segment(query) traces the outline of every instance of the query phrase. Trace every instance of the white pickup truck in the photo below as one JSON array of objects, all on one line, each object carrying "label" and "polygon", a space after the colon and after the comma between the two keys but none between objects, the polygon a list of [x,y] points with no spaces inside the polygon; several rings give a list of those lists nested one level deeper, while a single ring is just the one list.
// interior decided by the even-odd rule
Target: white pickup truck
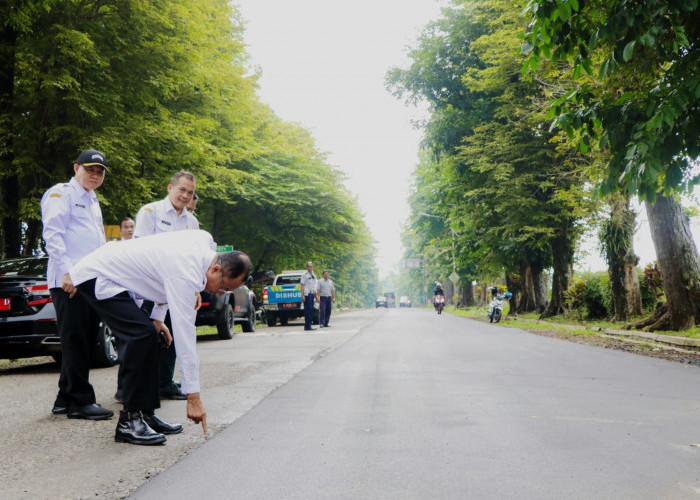
[{"label": "white pickup truck", "polygon": [[[301,293],[301,287],[300,282],[305,270],[290,270],[284,271],[275,277],[273,284],[264,288],[262,294],[262,308],[264,309],[266,321],[268,326],[274,326],[279,318],[280,325],[287,325],[289,320],[305,316]],[[318,325],[319,321],[319,303],[314,302],[313,323]]]}]

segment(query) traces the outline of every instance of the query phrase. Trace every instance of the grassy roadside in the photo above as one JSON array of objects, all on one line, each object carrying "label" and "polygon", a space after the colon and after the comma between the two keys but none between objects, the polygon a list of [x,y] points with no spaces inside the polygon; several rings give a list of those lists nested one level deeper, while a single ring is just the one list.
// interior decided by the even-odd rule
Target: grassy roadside
[{"label": "grassy roadside", "polygon": [[[616,322],[600,320],[582,321],[577,317],[569,316],[557,316],[540,321],[538,313],[530,313],[513,316],[508,316],[509,309],[507,305],[504,310],[503,318],[500,323],[501,326],[519,328],[531,331],[537,330],[566,331],[573,334],[586,335],[602,335],[598,330],[604,329],[613,330],[624,330],[624,326],[629,323],[641,320],[641,317],[633,319],[627,322]],[[466,309],[449,306],[445,311],[451,314],[487,321],[487,308],[472,307]],[[700,338],[700,326],[684,331],[655,331],[654,334],[696,339]]]}]

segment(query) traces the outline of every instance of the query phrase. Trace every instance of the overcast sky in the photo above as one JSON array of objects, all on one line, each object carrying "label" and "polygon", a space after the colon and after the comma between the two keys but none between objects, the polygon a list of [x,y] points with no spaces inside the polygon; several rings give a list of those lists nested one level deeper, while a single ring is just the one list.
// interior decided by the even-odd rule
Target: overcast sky
[{"label": "overcast sky", "polygon": [[328,154],[328,162],[347,173],[346,186],[357,195],[360,207],[377,244],[380,275],[388,273],[401,257],[400,231],[408,213],[407,199],[410,174],[415,168],[421,133],[413,128],[411,120],[421,117],[418,109],[405,107],[385,90],[384,77],[390,67],[404,65],[406,46],[411,45],[424,25],[439,16],[441,2],[430,0],[410,2],[403,0],[356,0],[352,2],[331,0],[237,0],[246,23],[245,37],[252,62],[262,70],[260,97],[285,121],[297,122],[311,130],[321,150]]},{"label": "overcast sky", "polygon": [[[284,121],[298,122],[312,132],[320,149],[328,154],[328,162],[347,173],[347,188],[356,194],[367,223],[377,243],[380,276],[384,276],[397,265],[403,251],[400,240],[401,227],[407,220],[409,181],[417,162],[418,147],[422,133],[412,127],[411,121],[422,117],[421,112],[394,99],[385,89],[384,80],[388,68],[406,65],[406,46],[412,47],[422,27],[439,16],[444,0],[356,0],[352,2],[333,0],[236,0],[246,23],[245,38],[252,61],[262,72],[260,96]],[[639,213],[643,224],[635,239],[635,249],[643,265],[655,259],[644,210]],[[594,236],[585,246],[589,256],[578,258],[577,268],[583,270],[605,270]]]}]

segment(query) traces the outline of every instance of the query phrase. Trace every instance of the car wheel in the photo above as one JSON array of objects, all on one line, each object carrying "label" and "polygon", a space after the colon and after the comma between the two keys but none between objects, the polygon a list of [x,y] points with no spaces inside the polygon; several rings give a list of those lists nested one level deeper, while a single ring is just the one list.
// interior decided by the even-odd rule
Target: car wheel
[{"label": "car wheel", "polygon": [[104,323],[100,323],[98,328],[97,341],[93,358],[93,366],[98,367],[110,367],[115,365],[118,361],[119,356],[118,341],[108,326]]},{"label": "car wheel", "polygon": [[280,316],[280,324],[283,326],[287,326],[289,321],[289,319],[287,315],[283,313]]},{"label": "car wheel", "polygon": [[268,327],[274,327],[276,322],[276,318],[275,314],[271,312],[267,312],[266,315],[266,322]]},{"label": "car wheel", "polygon": [[231,339],[233,335],[234,327],[234,314],[232,306],[227,303],[219,315],[217,321],[217,327],[218,337],[223,340]]},{"label": "car wheel", "polygon": [[51,354],[51,356],[57,364],[61,365],[62,363],[62,354],[60,353],[53,353],[55,354]]},{"label": "car wheel", "polygon": [[242,328],[243,332],[254,332],[256,325],[256,317],[254,308],[252,303],[249,301],[248,308],[248,316],[246,320],[242,324]]},{"label": "car wheel", "polygon": [[312,324],[317,325],[320,323],[320,311],[315,309],[314,310],[312,314]]}]

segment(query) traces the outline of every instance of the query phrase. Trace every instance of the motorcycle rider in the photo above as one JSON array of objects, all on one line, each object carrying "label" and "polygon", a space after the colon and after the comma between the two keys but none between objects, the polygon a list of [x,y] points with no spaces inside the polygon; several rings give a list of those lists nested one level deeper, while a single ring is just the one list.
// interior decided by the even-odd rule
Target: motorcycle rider
[{"label": "motorcycle rider", "polygon": [[439,311],[439,307],[438,302],[436,299],[441,296],[443,297],[443,302],[442,307],[444,307],[444,297],[445,295],[441,285],[439,282],[435,282],[435,287],[433,291],[433,304],[436,310],[440,313],[441,309]]}]

